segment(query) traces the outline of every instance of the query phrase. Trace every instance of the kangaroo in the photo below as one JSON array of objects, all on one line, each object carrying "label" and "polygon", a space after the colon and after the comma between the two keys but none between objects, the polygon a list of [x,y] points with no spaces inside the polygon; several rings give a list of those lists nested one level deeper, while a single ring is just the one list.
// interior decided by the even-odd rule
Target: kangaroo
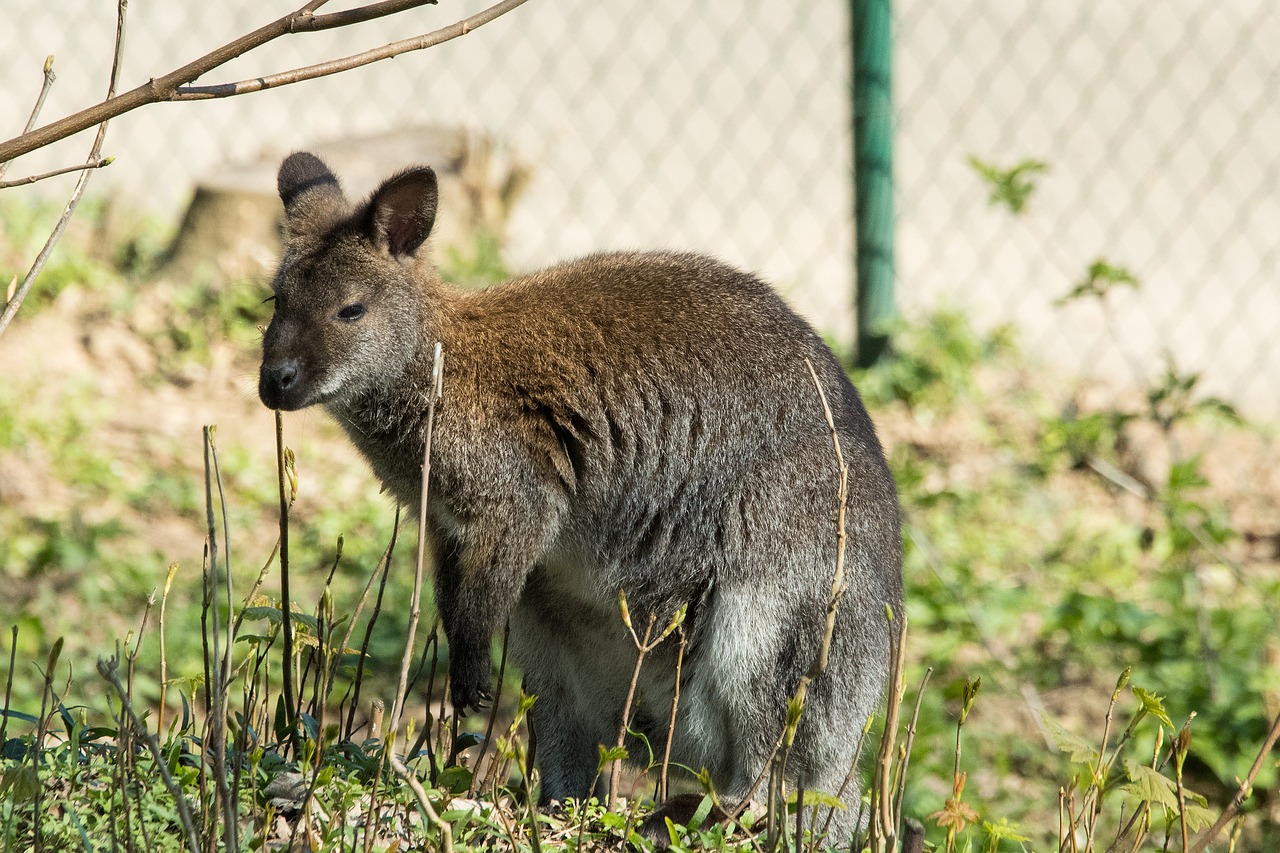
[{"label": "kangaroo", "polygon": [[[813,683],[787,768],[793,783],[835,794],[845,782],[860,734],[883,693],[890,643],[885,605],[901,610],[901,549],[898,498],[872,423],[837,359],[817,334],[762,280],[707,257],[677,252],[595,254],[469,294],[446,287],[424,250],[437,210],[437,181],[431,168],[411,168],[388,179],[364,203],[349,203],[332,171],[313,154],[295,153],[279,168],[278,187],[286,215],[286,244],[274,282],[274,315],[264,337],[259,393],[266,407],[289,411],[320,404],[339,422],[391,495],[407,507],[419,507],[434,344],[442,341],[446,359],[434,428],[427,520],[435,560],[435,595],[450,649],[451,701],[460,714],[490,700],[492,635],[509,624],[511,653],[537,700],[532,716],[543,802],[591,796],[600,745],[614,743],[637,654],[619,614],[618,591],[625,591],[632,612],[663,626],[684,605],[687,637],[671,760],[707,771],[729,802],[745,798],[783,730],[787,701],[819,652],[837,555],[838,470],[831,433],[805,359],[825,390],[848,469],[846,591],[837,615],[826,672]],[[650,654],[641,673],[630,727],[665,745],[673,693],[677,644],[669,640]],[[857,808],[835,812],[833,825],[848,838]],[[846,803],[860,799],[855,783],[844,790]]]}]

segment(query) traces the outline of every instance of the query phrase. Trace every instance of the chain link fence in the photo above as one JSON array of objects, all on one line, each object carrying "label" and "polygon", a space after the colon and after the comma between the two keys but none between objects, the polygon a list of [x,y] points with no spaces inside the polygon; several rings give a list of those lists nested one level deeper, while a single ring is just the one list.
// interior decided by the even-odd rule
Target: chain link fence
[{"label": "chain link fence", "polygon": [[[1269,0],[1142,0],[1130,3],[1039,3],[1022,0],[898,0],[895,9],[899,300],[908,314],[948,301],[985,323],[1014,322],[1031,352],[1069,369],[1138,383],[1151,378],[1167,349],[1181,370],[1202,371],[1204,392],[1227,396],[1255,415],[1280,415],[1274,389],[1280,359],[1280,60],[1280,6]],[[321,140],[428,122],[481,129],[513,147],[533,168],[533,181],[509,223],[508,258],[518,268],[602,248],[663,247],[705,250],[763,273],[829,334],[848,340],[852,297],[849,5],[845,0],[692,4],[663,0],[536,0],[463,39],[324,80],[221,101],[151,106],[114,121],[105,151],[119,159],[94,182],[138,205],[176,216],[195,179],[224,163],[282,154]],[[106,87],[116,4],[99,0],[0,0],[7,37],[0,55],[0,115],[6,137],[19,130],[37,90],[45,54],[56,54],[59,77],[43,114],[47,120],[94,102]],[[292,2],[131,3],[123,88],[141,84],[293,8]],[[346,54],[445,25],[487,4],[468,1],[435,6],[350,29],[294,36],[245,56],[216,74],[217,81],[247,78]],[[1024,213],[1016,217],[991,207],[969,156],[1005,167],[1033,158],[1049,165]],[[1123,267],[1142,283],[1096,304],[1054,305],[1098,259]],[[11,177],[73,162],[89,148],[85,137],[21,160]]]},{"label": "chain link fence", "polygon": [[[1201,391],[1229,397],[1260,416],[1280,414],[1275,393],[1280,360],[1280,76],[1280,6],[1268,0],[1146,0],[1131,3],[901,0],[898,4],[898,71],[899,279],[905,301],[919,306],[954,299],[989,321],[1013,321],[1032,348],[1053,362],[1141,384],[1163,369],[1164,352],[1183,371],[1202,372]],[[1048,164],[1026,209],[1017,218],[985,205],[986,190],[968,160],[970,156],[1007,168],[1029,159]],[[1089,266],[1099,260],[1131,274],[1140,286],[1115,290],[1104,307],[1087,300],[1056,309],[1052,303],[1086,278]]]}]

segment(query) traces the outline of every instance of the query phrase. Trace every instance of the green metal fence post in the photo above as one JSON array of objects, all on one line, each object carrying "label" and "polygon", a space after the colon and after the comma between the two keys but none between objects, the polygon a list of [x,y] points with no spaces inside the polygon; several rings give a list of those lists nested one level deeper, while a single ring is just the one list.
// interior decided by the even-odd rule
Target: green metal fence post
[{"label": "green metal fence post", "polygon": [[868,367],[885,351],[890,341],[884,325],[896,315],[894,292],[894,215],[892,163],[891,0],[851,0],[853,71],[853,112],[856,260],[856,303],[857,365]]}]

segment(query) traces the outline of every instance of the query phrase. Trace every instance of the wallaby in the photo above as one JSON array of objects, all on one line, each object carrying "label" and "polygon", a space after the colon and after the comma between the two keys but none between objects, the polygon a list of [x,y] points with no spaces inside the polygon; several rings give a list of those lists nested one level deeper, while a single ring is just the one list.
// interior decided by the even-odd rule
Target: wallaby
[{"label": "wallaby", "polygon": [[[641,628],[653,613],[658,631],[685,605],[687,638],[671,761],[708,772],[727,803],[745,798],[783,730],[787,701],[819,652],[837,555],[838,468],[832,437],[806,358],[825,390],[848,469],[846,590],[836,619],[827,671],[813,683],[787,768],[793,783],[835,794],[846,780],[859,738],[885,687],[890,643],[886,604],[901,612],[901,549],[897,495],[871,420],[836,358],[810,326],[761,280],[704,256],[671,252],[597,254],[471,293],[445,286],[423,249],[437,212],[437,181],[431,168],[411,168],[387,180],[364,203],[350,204],[331,170],[313,154],[295,153],[283,162],[277,180],[286,215],[286,247],[273,283],[274,315],[264,337],[259,391],[265,406],[284,411],[320,404],[341,424],[391,495],[407,507],[419,507],[434,344],[444,344],[443,393],[435,412],[428,513],[438,606],[449,645],[453,706],[462,714],[488,700],[492,677],[491,638],[509,623],[511,652],[537,701],[531,716],[543,802],[591,796],[600,745],[615,743],[637,651],[618,611],[622,589]],[[629,725],[657,748],[666,743],[678,643],[668,640],[647,657]],[[833,824],[846,838],[857,818],[857,782],[843,789],[850,810],[835,813]]]}]

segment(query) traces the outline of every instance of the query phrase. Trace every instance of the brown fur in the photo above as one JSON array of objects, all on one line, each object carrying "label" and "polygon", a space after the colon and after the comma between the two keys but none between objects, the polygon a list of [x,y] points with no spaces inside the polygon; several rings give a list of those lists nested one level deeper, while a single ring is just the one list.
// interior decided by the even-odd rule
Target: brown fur
[{"label": "brown fur", "polygon": [[[781,730],[787,698],[817,654],[835,559],[836,468],[830,434],[804,361],[811,361],[829,397],[849,469],[847,591],[837,622],[828,673],[814,683],[789,767],[802,783],[834,793],[846,774],[854,745],[884,686],[889,641],[884,606],[901,607],[901,563],[896,494],[870,420],[830,349],[763,281],[706,257],[671,252],[593,255],[468,295],[446,288],[421,249],[435,217],[435,176],[426,168],[393,176],[363,205],[350,205],[327,167],[311,155],[295,154],[282,165],[279,182],[290,234],[275,282],[276,313],[265,337],[260,393],[266,405],[284,410],[322,403],[345,429],[390,492],[408,507],[417,505],[433,344],[444,343],[444,392],[436,413],[429,519],[437,559],[436,600],[449,642],[454,705],[465,711],[489,696],[491,636],[510,620],[513,653],[538,701],[534,713],[544,800],[589,795],[599,744],[615,739],[635,651],[617,612],[617,591],[624,588],[641,625],[650,612],[662,623],[687,604],[689,637],[673,760],[708,770],[726,798],[743,797]],[[674,643],[665,643],[646,666],[630,727],[664,743],[673,686]]]}]

